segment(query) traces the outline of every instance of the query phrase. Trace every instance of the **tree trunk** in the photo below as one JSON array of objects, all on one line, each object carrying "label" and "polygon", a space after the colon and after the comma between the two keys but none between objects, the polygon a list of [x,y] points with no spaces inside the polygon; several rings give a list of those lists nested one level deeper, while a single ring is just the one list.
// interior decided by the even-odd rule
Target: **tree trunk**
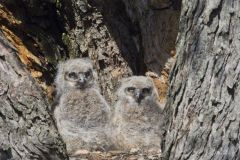
[{"label": "tree trunk", "polygon": [[191,1],[183,0],[180,22],[180,29],[177,44],[177,60],[172,71],[170,78],[170,89],[166,109],[170,118],[168,122],[169,130],[166,136],[165,148],[166,158],[171,160],[190,159],[195,160],[200,159],[205,160],[212,159],[217,160],[222,159],[226,160],[239,159],[240,157],[239,145],[240,133],[239,99],[240,95],[240,75],[240,48],[239,44],[240,34],[240,17],[239,13],[240,9],[240,4],[238,0],[217,0],[211,1],[189,0]]},{"label": "tree trunk", "polygon": [[48,104],[44,96],[42,91],[38,85],[19,61],[17,57],[16,49],[6,40],[0,31],[0,160],[11,159],[17,160],[18,159],[66,159],[64,146],[53,123],[52,119],[48,111]]}]

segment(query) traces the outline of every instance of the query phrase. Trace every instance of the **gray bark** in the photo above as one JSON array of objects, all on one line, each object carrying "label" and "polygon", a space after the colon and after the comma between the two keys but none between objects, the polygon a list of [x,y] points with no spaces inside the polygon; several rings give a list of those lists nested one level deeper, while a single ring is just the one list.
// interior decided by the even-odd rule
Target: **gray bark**
[{"label": "gray bark", "polygon": [[240,133],[240,118],[239,114],[240,80],[240,48],[239,44],[240,22],[240,4],[238,0],[217,0],[211,1],[189,0],[191,1],[183,0],[180,22],[180,27],[177,45],[177,60],[170,76],[170,87],[168,101],[166,108],[170,120],[168,122],[169,130],[166,136],[165,149],[166,159],[177,160],[187,159],[196,160],[200,159],[205,160],[211,159],[218,160],[227,160],[240,159],[239,145]]},{"label": "gray bark", "polygon": [[16,160],[21,159],[27,160],[34,159],[66,159],[64,146],[54,125],[52,118],[48,111],[49,104],[44,96],[42,91],[38,85],[28,72],[24,66],[22,65],[17,57],[17,51],[3,36],[2,32],[0,32],[0,160],[12,159]]}]

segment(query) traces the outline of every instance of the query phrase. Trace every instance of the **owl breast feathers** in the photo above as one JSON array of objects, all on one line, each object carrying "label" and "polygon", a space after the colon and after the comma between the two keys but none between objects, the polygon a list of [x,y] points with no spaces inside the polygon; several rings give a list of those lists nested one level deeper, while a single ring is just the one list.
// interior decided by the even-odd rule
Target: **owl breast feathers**
[{"label": "owl breast feathers", "polygon": [[110,141],[107,137],[108,130],[107,126],[109,121],[110,109],[108,105],[105,100],[100,93],[99,88],[96,82],[97,78],[96,73],[90,60],[84,59],[72,59],[60,64],[56,78],[56,85],[58,94],[58,104],[54,112],[54,114],[59,132],[63,139],[66,144],[67,150],[69,154],[74,154],[77,150],[81,149],[94,150],[107,150],[111,146]]},{"label": "owl breast feathers", "polygon": [[113,140],[121,150],[122,149],[128,150],[132,148],[137,148],[146,149],[155,148],[159,149],[161,141],[161,121],[163,117],[162,110],[158,103],[157,99],[158,95],[153,83],[152,80],[147,77],[141,76],[135,76],[124,79],[121,86],[117,91],[118,99],[117,103],[115,104],[114,111],[112,118],[113,134]]},{"label": "owl breast feathers", "polygon": [[99,87],[97,83],[97,75],[92,63],[89,59],[78,59],[73,59],[59,64],[57,75],[55,80],[57,92],[57,98],[58,104],[54,111],[54,115],[59,132],[63,140],[66,144],[68,154],[71,155],[82,149],[93,150],[102,150],[106,151],[113,148],[121,150],[129,150],[133,148],[139,148],[143,150],[155,149],[159,150],[161,141],[162,129],[163,112],[158,102],[158,93],[151,79],[143,76],[133,76],[122,80],[122,83],[117,92],[118,99],[111,112],[111,110],[104,98],[100,93]]}]

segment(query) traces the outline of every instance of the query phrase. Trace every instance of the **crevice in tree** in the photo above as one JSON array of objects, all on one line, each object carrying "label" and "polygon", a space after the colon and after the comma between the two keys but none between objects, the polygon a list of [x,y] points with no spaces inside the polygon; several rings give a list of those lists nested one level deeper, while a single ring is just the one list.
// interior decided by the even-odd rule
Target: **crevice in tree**
[{"label": "crevice in tree", "polygon": [[10,148],[6,150],[4,150],[0,149],[0,156],[1,160],[12,159],[13,158],[12,153]]},{"label": "crevice in tree", "polygon": [[19,157],[21,160],[23,158],[21,154],[20,154],[16,148],[16,146],[17,145],[13,144],[12,139],[12,134],[10,133],[9,135],[10,139],[9,137],[10,141],[9,141],[11,145],[11,150],[14,150],[15,152]]},{"label": "crevice in tree", "polygon": [[182,0],[170,0],[172,1],[172,5],[175,10],[181,10],[182,6]]},{"label": "crevice in tree", "polygon": [[[56,62],[59,57],[63,56],[64,58],[66,51],[66,47],[62,40],[62,35],[65,31],[63,24],[59,18],[57,14],[57,9],[55,3],[47,2],[48,1],[40,2],[36,1],[32,4],[21,0],[16,2],[11,1],[3,1],[2,5],[3,5],[2,11],[6,13],[7,17],[1,17],[0,24],[0,28],[3,27],[7,28],[3,30],[7,36],[12,37],[15,42],[12,42],[14,46],[22,45],[26,47],[32,54],[38,58],[41,63],[41,65],[35,62],[34,59],[29,59],[30,62],[25,63],[29,70],[34,70],[41,73],[43,75],[39,77],[41,82],[46,82],[48,86],[53,82]],[[15,41],[19,38],[22,44],[18,41]],[[20,54],[30,54],[24,52]]]},{"label": "crevice in tree", "polygon": [[144,61],[144,55],[143,50],[144,52],[142,37],[142,35],[140,31],[139,24],[135,24],[138,29],[137,29],[139,36],[139,54],[137,54],[136,63],[136,70],[137,68],[136,74],[139,75],[145,75],[145,74],[147,71],[148,70],[146,65]]},{"label": "crevice in tree", "polygon": [[1,113],[3,112],[0,112],[0,116],[4,122],[6,120],[6,116],[3,114]]},{"label": "crevice in tree", "polygon": [[227,90],[229,94],[229,96],[230,94],[234,101],[235,94],[235,91],[234,86],[231,88],[227,86]]},{"label": "crevice in tree", "polygon": [[[111,35],[117,43],[117,47],[118,46],[123,57],[125,59],[135,75],[144,75],[147,70],[146,71],[146,66],[144,63],[144,58],[141,41],[141,36],[138,22],[137,21],[134,25],[131,21],[130,17],[127,15],[124,3],[122,1],[110,0],[105,3],[99,2],[95,0],[91,1],[92,5],[97,7],[99,11],[103,14],[104,21],[108,28]],[[140,47],[140,50],[138,50],[135,42],[134,43],[133,37],[138,37],[136,38],[140,41],[137,45],[141,46]],[[127,53],[126,51],[127,48]]]},{"label": "crevice in tree", "polygon": [[219,6],[218,6],[214,9],[212,11],[209,16],[209,21],[208,19],[207,25],[210,26],[213,21],[213,20],[217,15],[219,19],[220,17],[220,15],[219,15],[222,9],[223,1],[225,0],[220,0],[220,2]]},{"label": "crevice in tree", "polygon": [[[16,114],[20,117],[24,118],[23,115],[23,113],[19,110],[17,109],[10,97],[7,97],[7,99],[10,105]],[[18,120],[19,120],[19,119],[18,118]]]},{"label": "crevice in tree", "polygon": [[0,59],[4,61],[6,60],[5,57],[6,56],[1,56],[0,54]]}]

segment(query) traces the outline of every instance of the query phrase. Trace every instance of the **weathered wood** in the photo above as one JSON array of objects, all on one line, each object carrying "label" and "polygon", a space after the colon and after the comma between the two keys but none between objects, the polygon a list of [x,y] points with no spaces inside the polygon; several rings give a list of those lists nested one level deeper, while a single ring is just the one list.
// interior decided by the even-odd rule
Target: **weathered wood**
[{"label": "weathered wood", "polygon": [[169,128],[166,138],[165,149],[166,159],[175,160],[189,159],[194,160],[202,159],[203,160],[218,159],[227,160],[240,159],[240,150],[239,146],[240,132],[240,112],[239,108],[240,86],[239,87],[240,79],[240,47],[239,43],[240,23],[240,4],[238,0],[209,0],[205,1],[197,0],[183,0],[180,22],[180,27],[177,45],[177,59],[170,78],[171,82],[168,99],[168,103],[166,107],[170,118],[168,122]]},{"label": "weathered wood", "polygon": [[45,160],[54,159],[66,159],[64,146],[58,134],[48,110],[49,105],[42,93],[42,91],[38,85],[21,63],[18,58],[16,49],[6,40],[0,31],[0,136],[0,159],[12,159],[16,160],[21,159],[27,160],[28,159],[47,159]]}]

